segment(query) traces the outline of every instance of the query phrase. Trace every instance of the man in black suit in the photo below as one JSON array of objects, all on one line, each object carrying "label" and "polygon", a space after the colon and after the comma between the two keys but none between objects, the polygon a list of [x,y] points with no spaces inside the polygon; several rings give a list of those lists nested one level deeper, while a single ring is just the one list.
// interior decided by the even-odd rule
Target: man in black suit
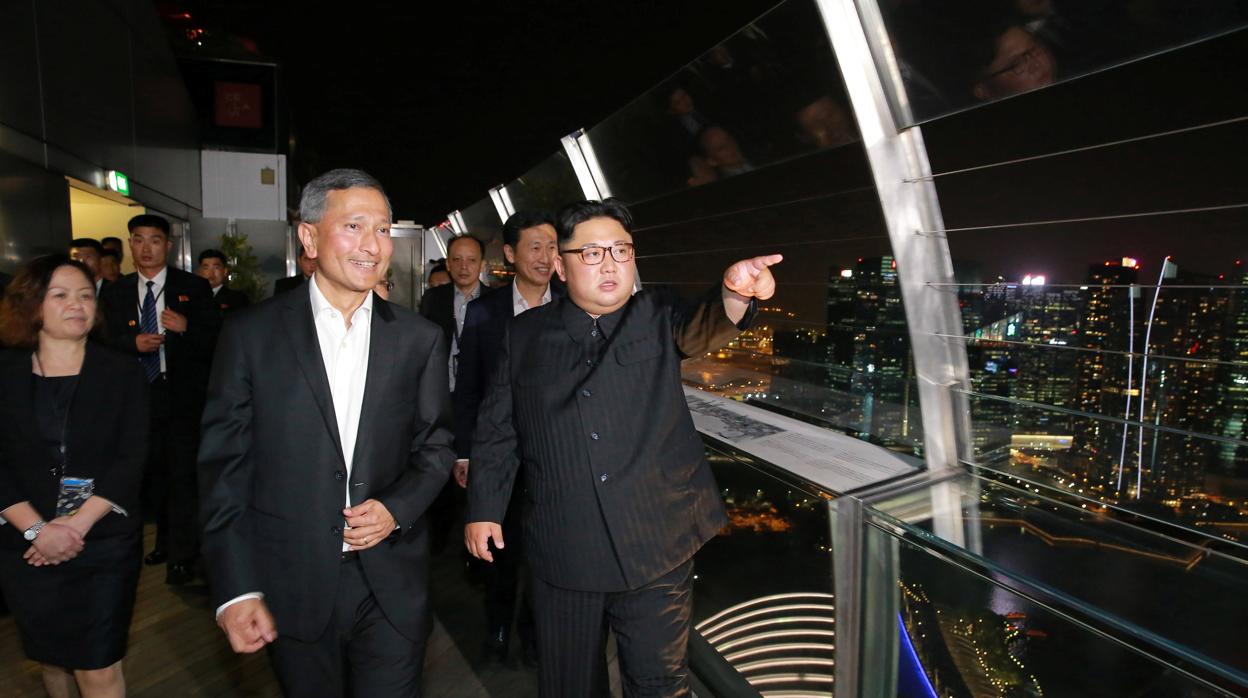
[{"label": "man in black suit", "polygon": [[284,693],[291,696],[418,696],[425,645],[433,621],[428,601],[428,541],[423,514],[449,476],[453,458],[445,340],[438,328],[419,316],[374,295],[372,289],[385,275],[393,249],[390,233],[391,209],[379,182],[360,170],[334,170],[309,182],[301,197],[299,234],[308,254],[320,263],[310,283],[234,315],[224,328],[214,362],[200,459],[205,549],[217,619],[236,652],[255,652],[266,645]]},{"label": "man in black suit", "polygon": [[768,267],[782,260],[778,254],[737,262],[724,273],[723,282],[694,304],[651,289],[632,295],[636,275],[629,213],[622,203],[610,200],[572,203],[557,215],[560,251],[555,270],[567,284],[568,297],[522,314],[511,321],[475,430],[468,490],[469,517],[464,540],[474,556],[492,561],[491,547],[504,548],[502,527],[517,471],[524,462],[525,554],[531,569],[531,595],[537,623],[542,696],[594,696],[605,690],[605,629],[616,632],[625,695],[689,696],[687,644],[691,612],[692,555],[727,522],[724,508],[683,395],[679,361],[722,346],[753,320],[756,300],[772,296],[775,283]]},{"label": "man in black suit", "polygon": [[[429,288],[421,298],[420,314],[441,328],[449,348],[448,365],[450,390],[455,388],[459,348],[459,336],[464,324],[468,304],[482,294],[485,289],[480,280],[484,254],[484,244],[472,235],[462,235],[450,241],[443,271],[450,275],[451,283]],[[449,539],[463,498],[448,478],[429,513],[433,551],[441,551]]]},{"label": "man in black suit", "polygon": [[209,282],[215,301],[223,316],[250,305],[250,299],[243,293],[226,286],[230,271],[227,259],[222,251],[214,249],[206,249],[198,257],[199,264],[196,274]]},{"label": "man in black suit", "polygon": [[[468,304],[462,332],[455,388],[452,401],[455,421],[457,459],[453,477],[461,488],[466,486],[471,454],[471,442],[479,407],[502,343],[505,330],[512,317],[563,295],[562,287],[550,283],[558,248],[554,216],[546,211],[522,211],[511,215],[503,226],[504,256],[515,271],[514,281],[506,287],[492,290]],[[521,506],[517,487],[503,525],[504,535],[511,545],[504,551],[498,551],[494,564],[487,567],[485,607],[487,636],[483,649],[485,659],[506,660],[512,623],[516,615],[521,554],[518,520]],[[536,640],[527,595],[519,595],[519,615],[516,622],[522,645],[522,655],[526,664],[536,664]]]},{"label": "man in black suit", "polygon": [[71,241],[68,254],[71,258],[81,262],[92,272],[97,297],[109,283],[103,278],[100,266],[104,249],[99,241],[89,238],[78,238]]},{"label": "man in black suit", "polygon": [[142,213],[129,221],[131,254],[137,271],[106,287],[101,297],[108,323],[108,341],[114,348],[137,357],[151,386],[151,426],[148,469],[145,475],[145,504],[157,515],[157,537],[154,550],[144,559],[150,566],[167,561],[166,583],[177,585],[193,582],[199,549],[196,472],[196,450],[210,362],[220,325],[220,315],[207,282],[193,274],[168,266],[167,261],[172,245],[169,222],[161,216]]},{"label": "man in black suit", "polygon": [[307,255],[306,249],[301,247],[297,259],[297,265],[300,271],[296,275],[275,281],[273,295],[277,295],[286,291],[301,287],[304,283],[308,281],[317,268],[317,260]]}]

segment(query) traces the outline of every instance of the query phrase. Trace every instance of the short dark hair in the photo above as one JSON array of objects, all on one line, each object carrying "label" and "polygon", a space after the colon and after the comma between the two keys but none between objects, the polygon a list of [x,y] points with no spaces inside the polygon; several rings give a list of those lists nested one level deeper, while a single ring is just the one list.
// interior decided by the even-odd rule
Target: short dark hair
[{"label": "short dark hair", "polygon": [[167,239],[170,235],[171,228],[168,220],[161,216],[153,214],[139,214],[130,219],[127,225],[128,231],[132,233],[137,227],[148,227],[155,228],[163,232]]},{"label": "short dark hair", "polygon": [[111,258],[116,260],[120,263],[122,256],[119,251],[111,248],[103,248],[102,252],[100,253],[101,259],[106,258]]},{"label": "short dark hair", "polygon": [[123,247],[121,239],[117,237],[113,236],[109,236],[101,239],[100,241],[102,246],[104,246],[110,243],[115,243],[119,249]]},{"label": "short dark hair", "polygon": [[198,255],[198,263],[202,264],[205,259],[214,258],[219,259],[224,266],[229,267],[229,261],[222,251],[215,249],[206,249]]},{"label": "short dark hair", "polygon": [[615,198],[609,198],[602,200],[585,200],[568,204],[556,214],[558,241],[561,245],[571,240],[576,226],[591,219],[603,217],[615,220],[631,235],[633,224],[633,218],[631,213],[623,202]]},{"label": "short dark hair", "polygon": [[482,240],[471,234],[465,234],[452,237],[447,244],[447,253],[449,254],[452,246],[458,241],[466,239],[470,240],[476,243],[483,260],[485,256],[485,246]]},{"label": "short dark hair", "polygon": [[[43,320],[42,306],[55,270],[68,265],[81,272],[90,283],[92,293],[95,293],[94,278],[89,269],[82,263],[62,254],[55,254],[35,258],[22,267],[5,289],[5,293],[0,302],[0,345],[14,348],[30,350],[37,349]],[[105,328],[101,305],[97,304],[91,332],[92,337],[100,338]]]},{"label": "short dark hair", "polygon": [[100,242],[96,240],[88,238],[79,238],[72,240],[69,246],[72,249],[89,248],[95,250],[97,253],[102,255],[104,249]]},{"label": "short dark hair", "polygon": [[358,187],[372,189],[380,193],[385,201],[389,212],[393,217],[393,209],[382,185],[376,178],[359,169],[341,168],[331,170],[316,177],[305,186],[300,199],[299,208],[300,221],[314,224],[320,222],[326,208],[328,194],[332,191],[345,190]]},{"label": "short dark hair", "polygon": [[556,228],[556,221],[553,214],[544,210],[525,210],[516,212],[509,217],[502,228],[502,234],[503,242],[514,249],[518,244],[523,230],[546,224]]}]

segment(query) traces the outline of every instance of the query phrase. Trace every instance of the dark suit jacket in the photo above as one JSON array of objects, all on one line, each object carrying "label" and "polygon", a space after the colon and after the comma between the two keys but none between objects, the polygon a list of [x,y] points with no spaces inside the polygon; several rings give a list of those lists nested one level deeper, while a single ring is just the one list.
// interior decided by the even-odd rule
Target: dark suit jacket
[{"label": "dark suit jacket", "polygon": [[214,299],[222,315],[227,315],[234,311],[251,306],[250,299],[242,292],[227,287],[223,287],[215,294]]},{"label": "dark suit jacket", "polygon": [[[207,281],[199,276],[170,267],[167,272],[163,297],[166,307],[187,317],[187,329],[185,333],[166,332],[165,344],[167,380],[170,388],[172,408],[175,416],[199,418],[214,347],[221,324],[221,317]],[[133,272],[109,285],[100,296],[108,326],[107,342],[115,349],[137,358],[139,354],[134,340],[141,331],[138,289],[139,275]]]},{"label": "dark suit jacket", "polygon": [[246,592],[262,591],[280,633],[308,642],[320,636],[331,619],[340,564],[344,499],[349,488],[352,505],[374,498],[382,502],[401,525],[399,533],[359,555],[372,591],[388,620],[408,638],[421,639],[431,623],[427,602],[428,546],[423,514],[447,480],[453,461],[446,346],[438,329],[412,312],[375,297],[371,322],[369,362],[352,470],[348,481],[327,374],[321,356],[307,286],[235,313],[225,325],[216,354],[204,417],[199,459],[203,545],[215,607]]},{"label": "dark suit jacket", "polygon": [[439,326],[442,330],[448,347],[452,346],[451,341],[455,334],[456,326],[454,315],[454,300],[455,286],[452,282],[429,289],[422,296],[419,311],[421,315]]},{"label": "dark suit jacket", "polygon": [[281,293],[301,287],[307,280],[301,273],[296,275],[277,280],[274,284],[274,290],[273,295],[277,295]]},{"label": "dark suit jacket", "polygon": [[[138,499],[148,445],[148,388],[139,363],[102,345],[89,341],[78,383],[71,402],[67,435],[67,475],[94,478],[96,493],[126,511],[128,515],[108,514],[94,525],[88,536],[88,540],[137,530],[143,522]],[[58,464],[40,434],[34,408],[35,379],[31,369],[31,351],[7,350],[0,353],[0,422],[6,426],[0,430],[0,510],[21,501],[29,501],[46,521],[55,516],[59,484],[48,472]],[[0,547],[25,550],[29,545],[12,525],[0,527]]]},{"label": "dark suit jacket", "polygon": [[[517,470],[523,462],[526,505],[524,537],[528,562],[536,576],[559,588],[603,592],[638,588],[685,562],[727,522],[724,509],[684,397],[680,374],[680,360],[720,347],[739,332],[726,316],[718,288],[698,303],[683,303],[664,291],[646,290],[636,295],[621,309],[598,320],[610,339],[591,337],[592,318],[566,298],[516,316],[508,326],[495,373],[481,407],[474,439],[468,489],[469,521],[502,522]],[[753,320],[753,303],[741,326]]]},{"label": "dark suit jacket", "polygon": [[0,298],[2,298],[4,294],[5,290],[13,277],[3,272],[0,272]]},{"label": "dark suit jacket", "polygon": [[[452,401],[455,424],[455,447],[458,458],[470,458],[472,436],[476,423],[478,410],[500,351],[506,327],[513,317],[512,284],[490,290],[468,304],[463,328],[458,345],[459,351],[456,380]],[[551,303],[566,295],[565,286],[551,282]]]}]

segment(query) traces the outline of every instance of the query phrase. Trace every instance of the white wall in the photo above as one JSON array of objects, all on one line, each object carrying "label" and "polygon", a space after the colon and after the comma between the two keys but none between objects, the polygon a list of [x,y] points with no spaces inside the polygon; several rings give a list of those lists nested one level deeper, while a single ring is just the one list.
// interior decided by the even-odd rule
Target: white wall
[{"label": "white wall", "polygon": [[[201,159],[204,218],[213,218],[286,221],[286,157],[281,155],[204,150]],[[263,184],[262,173],[267,168],[273,170],[273,184]]]}]

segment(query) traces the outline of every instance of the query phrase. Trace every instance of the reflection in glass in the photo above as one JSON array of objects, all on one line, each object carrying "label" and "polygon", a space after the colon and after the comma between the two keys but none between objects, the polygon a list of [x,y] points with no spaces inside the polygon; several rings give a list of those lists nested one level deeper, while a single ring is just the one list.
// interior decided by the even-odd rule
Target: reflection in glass
[{"label": "reflection in glass", "polygon": [[880,4],[915,120],[924,121],[980,103],[989,102],[1030,91],[1248,25],[1248,6],[1229,0],[1193,3],[1182,0],[1143,2],[1131,0],[977,0],[961,2],[881,0]]},{"label": "reflection in glass", "polygon": [[789,0],[710,50],[683,69],[588,132],[615,196],[634,202],[730,178],[796,156],[853,142],[858,135],[817,8],[812,0]]},{"label": "reflection in glass", "polygon": [[538,209],[556,211],[569,203],[582,199],[584,195],[578,182],[573,168],[565,152],[559,151],[549,157],[517,179],[505,186],[515,211]]}]

